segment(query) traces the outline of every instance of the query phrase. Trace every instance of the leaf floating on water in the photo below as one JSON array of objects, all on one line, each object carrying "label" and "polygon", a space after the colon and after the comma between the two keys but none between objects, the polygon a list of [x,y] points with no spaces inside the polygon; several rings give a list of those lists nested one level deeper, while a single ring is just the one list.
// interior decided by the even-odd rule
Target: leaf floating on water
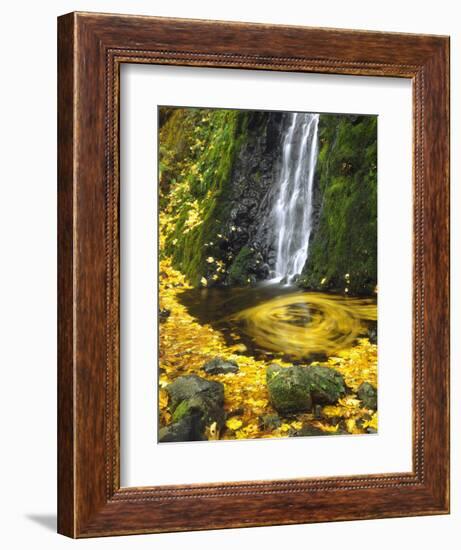
[{"label": "leaf floating on water", "polygon": [[270,299],[234,314],[231,319],[243,326],[243,330],[263,349],[284,353],[293,358],[301,360],[315,353],[330,355],[353,347],[358,337],[363,334],[365,321],[376,320],[377,308],[374,300],[368,299],[350,298],[313,292],[294,292]]}]

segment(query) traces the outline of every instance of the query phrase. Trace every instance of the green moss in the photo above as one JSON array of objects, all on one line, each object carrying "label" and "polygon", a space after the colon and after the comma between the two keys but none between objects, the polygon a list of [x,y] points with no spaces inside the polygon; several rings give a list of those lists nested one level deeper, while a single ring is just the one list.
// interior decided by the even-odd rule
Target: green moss
[{"label": "green moss", "polygon": [[250,275],[251,265],[253,259],[254,253],[248,246],[244,246],[236,257],[229,270],[228,276],[230,285],[235,286],[245,286],[254,281]]},{"label": "green moss", "polygon": [[174,411],[172,418],[173,423],[174,422],[178,422],[180,420],[189,413],[190,406],[188,400],[184,400],[178,405]]},{"label": "green moss", "polygon": [[[174,231],[167,240],[166,253],[171,256],[175,267],[185,274],[193,285],[197,285],[207,270],[206,258],[219,256],[219,251],[215,245],[216,237],[227,215],[226,205],[230,194],[230,181],[235,155],[245,138],[248,121],[248,113],[232,110],[190,109],[179,109],[166,122],[161,132],[160,166],[175,164],[168,174],[170,181],[187,184],[178,205],[177,218]],[[198,204],[201,223],[189,230],[187,226],[191,205],[195,200]],[[165,203],[160,203],[163,208]]]},{"label": "green moss", "polygon": [[302,287],[337,291],[343,291],[347,288],[350,294],[372,294],[377,282],[377,116],[360,116],[352,117],[325,115],[320,118],[320,149],[317,164],[317,174],[320,193],[322,197],[320,217],[317,230],[310,244],[309,258],[299,282]]},{"label": "green moss", "polygon": [[[225,246],[220,246],[220,236],[229,219],[229,207],[232,191],[232,171],[239,151],[260,133],[267,122],[267,115],[263,113],[220,109],[166,108],[161,114],[160,146],[159,153],[160,205],[172,221],[172,229],[167,237],[163,253],[172,258],[173,265],[183,273],[194,286],[198,286],[202,277],[206,277],[210,283],[215,280],[241,286],[253,282],[252,265],[254,258],[250,249],[244,246],[233,260]],[[377,280],[377,118],[372,116],[321,115],[319,130],[320,143],[316,174],[316,185],[321,202],[319,219],[311,240],[308,261],[298,282],[306,288],[340,291],[347,289],[350,294],[367,294],[374,290]],[[198,224],[191,224],[191,209],[197,212]],[[224,266],[224,270],[217,271],[217,260]],[[254,181],[258,182],[262,174],[255,172]]]}]

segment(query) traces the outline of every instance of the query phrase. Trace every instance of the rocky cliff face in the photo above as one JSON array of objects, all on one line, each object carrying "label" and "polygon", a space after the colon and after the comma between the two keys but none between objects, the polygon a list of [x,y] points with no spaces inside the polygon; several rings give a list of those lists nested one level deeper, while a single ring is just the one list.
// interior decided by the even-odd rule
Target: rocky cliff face
[{"label": "rocky cliff face", "polygon": [[[177,109],[167,114],[160,136],[160,163],[166,175],[160,183],[168,204],[165,208],[169,220],[165,230],[165,251],[173,260],[174,265],[196,286],[230,285],[243,286],[270,278],[274,268],[277,242],[272,212],[277,195],[281,167],[283,139],[288,127],[289,116],[281,112],[192,109]],[[319,125],[319,150],[314,183],[313,202],[313,222],[307,262],[297,283],[304,288],[366,294],[373,292],[376,285],[377,231],[377,186],[376,117],[348,115],[321,115]]]},{"label": "rocky cliff face", "polygon": [[229,217],[223,228],[232,257],[228,267],[228,276],[225,283],[244,285],[268,278],[274,262],[274,250],[273,225],[271,221],[271,212],[273,205],[274,183],[277,179],[280,169],[281,146],[284,126],[284,114],[275,112],[254,112],[249,115],[246,137],[236,156],[229,184],[231,189],[229,197]]},{"label": "rocky cliff face", "polygon": [[[195,145],[182,147],[180,158],[174,158],[173,166],[186,164],[184,179],[188,179],[187,196],[183,195],[179,208],[197,201],[200,223],[190,229],[186,224],[191,214],[182,210],[172,213],[176,218],[175,228],[167,242],[167,252],[172,255],[176,267],[185,274],[193,285],[232,285],[243,286],[268,278],[273,260],[274,239],[270,233],[272,228],[271,219],[272,198],[274,183],[280,168],[280,152],[285,114],[277,112],[255,111],[234,111],[222,112],[219,120],[216,112],[210,111],[206,116],[195,122],[205,124],[209,130],[199,141],[203,148],[196,157],[188,161],[189,150]],[[181,117],[174,121],[175,134],[180,135],[181,128],[192,126],[191,117],[195,115],[185,111]],[[195,170],[202,181],[198,184],[188,175]]]},{"label": "rocky cliff face", "polygon": [[314,201],[314,225],[309,248],[309,255],[298,284],[306,288],[356,294],[372,294],[377,284],[377,117],[354,115],[321,115],[319,135],[320,149],[316,170]]}]

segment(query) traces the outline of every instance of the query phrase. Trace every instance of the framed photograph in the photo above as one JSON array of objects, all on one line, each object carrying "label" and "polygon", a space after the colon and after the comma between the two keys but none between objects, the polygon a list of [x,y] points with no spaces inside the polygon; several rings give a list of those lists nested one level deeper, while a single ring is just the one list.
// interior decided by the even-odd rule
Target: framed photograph
[{"label": "framed photograph", "polygon": [[449,513],[449,37],[71,12],[58,19],[58,237],[59,291],[58,366],[58,531],[66,536],[83,537]]}]

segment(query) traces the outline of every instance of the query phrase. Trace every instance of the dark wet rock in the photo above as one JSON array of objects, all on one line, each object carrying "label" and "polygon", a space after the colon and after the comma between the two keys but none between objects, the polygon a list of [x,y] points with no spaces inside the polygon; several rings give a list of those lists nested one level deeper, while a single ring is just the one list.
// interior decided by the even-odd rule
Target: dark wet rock
[{"label": "dark wet rock", "polygon": [[224,388],[221,383],[214,381],[209,381],[194,374],[182,376],[177,378],[165,388],[170,398],[170,409],[172,413],[181,402],[199,394],[206,395],[216,402],[222,404],[224,403]]},{"label": "dark wet rock", "polygon": [[358,397],[362,402],[363,406],[368,409],[375,410],[377,409],[377,392],[376,388],[367,382],[363,382],[359,388],[357,393]]},{"label": "dark wet rock", "polygon": [[204,364],[202,368],[207,374],[222,374],[235,373],[239,371],[238,364],[233,360],[226,360],[219,357],[215,357],[209,361]]},{"label": "dark wet rock", "polygon": [[317,436],[321,436],[330,435],[331,433],[332,432],[328,432],[321,430],[321,429],[314,426],[308,425],[303,425],[301,429],[296,431],[293,435],[295,437]]},{"label": "dark wet rock", "polygon": [[[273,244],[273,225],[270,214],[273,205],[276,188],[273,183],[278,176],[280,168],[281,149],[283,144],[283,129],[290,123],[290,117],[280,113],[247,112],[242,128],[246,125],[239,149],[235,156],[226,197],[227,220],[223,224],[220,233],[228,238],[228,249],[234,253],[228,264],[228,277],[226,283],[239,286],[245,286],[268,277],[275,258],[268,260],[268,254]],[[253,249],[251,255],[248,249]]]},{"label": "dark wet rock", "polygon": [[240,249],[228,271],[228,284],[235,286],[245,286],[249,284],[253,284],[258,280],[265,279],[269,274],[269,268],[265,261],[261,253],[254,248],[245,245]]},{"label": "dark wet rock", "polygon": [[186,400],[182,401],[176,408],[172,418],[173,422],[177,422],[186,417],[197,417],[197,427],[199,430],[199,423],[202,429],[216,422],[220,429],[224,425],[225,415],[222,405],[214,400],[211,396],[204,393],[200,393]]},{"label": "dark wet rock", "polygon": [[322,418],[322,406],[318,404],[316,404],[313,409],[314,417],[314,418],[318,419]]},{"label": "dark wet rock", "polygon": [[204,440],[202,423],[198,417],[186,416],[179,421],[162,428],[159,431],[159,443],[169,442],[194,441],[200,441]]},{"label": "dark wet rock", "polygon": [[309,354],[309,363],[319,362],[323,362],[327,361],[328,357],[326,353],[324,352],[315,352]]},{"label": "dark wet rock", "polygon": [[272,406],[281,414],[287,414],[311,410],[314,404],[331,404],[336,402],[341,396],[345,395],[345,386],[343,376],[333,369],[326,367],[304,367],[296,365],[291,367],[283,368],[276,364],[271,364],[266,371],[266,378],[269,395]]},{"label": "dark wet rock", "polygon": [[[330,424],[334,426],[339,424],[341,426],[343,422],[343,418],[340,416],[330,416],[326,417],[323,414],[321,420],[329,422]],[[344,429],[346,429],[345,424],[344,425]]]},{"label": "dark wet rock", "polygon": [[377,326],[375,325],[369,328],[367,332],[367,335],[371,344],[377,344]]},{"label": "dark wet rock", "polygon": [[159,318],[160,322],[162,322],[166,321],[169,317],[171,313],[171,311],[165,308],[159,310]]},{"label": "dark wet rock", "polygon": [[226,420],[232,417],[237,416],[241,416],[245,413],[245,409],[243,407],[239,407],[239,408],[231,410],[226,413]]},{"label": "dark wet rock", "polygon": [[264,431],[269,430],[274,430],[280,427],[282,423],[280,417],[276,414],[266,414],[259,417],[259,425],[260,429]]},{"label": "dark wet rock", "polygon": [[172,424],[160,430],[159,435],[159,441],[188,441],[204,439],[204,434],[206,427],[216,423],[218,429],[223,428],[225,419],[224,404],[224,388],[221,383],[204,379],[196,375],[186,375],[178,378],[165,388],[170,398],[170,403],[169,407],[172,414]]}]

